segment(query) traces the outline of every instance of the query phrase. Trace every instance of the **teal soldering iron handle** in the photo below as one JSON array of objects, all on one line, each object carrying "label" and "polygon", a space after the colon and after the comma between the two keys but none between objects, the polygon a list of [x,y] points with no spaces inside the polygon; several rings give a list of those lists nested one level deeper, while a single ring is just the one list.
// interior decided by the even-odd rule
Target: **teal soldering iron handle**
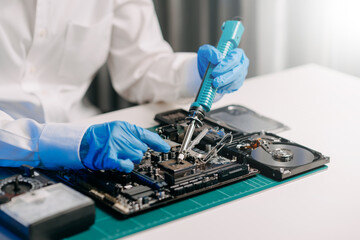
[{"label": "teal soldering iron handle", "polygon": [[[205,112],[209,112],[211,108],[217,89],[213,87],[212,83],[214,79],[212,75],[213,70],[215,66],[210,63],[209,64],[203,78],[202,83],[194,102],[190,105],[189,115],[187,119],[191,120],[186,131],[179,153],[177,160],[177,162],[181,162],[185,158],[187,150],[193,135],[195,128],[202,125],[202,120],[205,116]],[[222,54],[224,58],[231,50],[235,49],[239,45],[242,34],[243,34],[244,28],[241,21],[237,20],[230,20],[223,23],[222,28],[222,34],[217,46],[217,48]]]},{"label": "teal soldering iron handle", "polygon": [[[223,23],[222,28],[222,34],[217,46],[217,49],[223,54],[223,58],[232,50],[238,47],[244,30],[244,26],[242,24],[240,20],[228,20]],[[199,90],[195,99],[190,108],[190,110],[199,110],[201,107],[203,111],[208,112],[210,111],[217,89],[213,87],[212,83],[214,79],[212,75],[213,70],[215,66],[210,63],[209,64],[203,78],[201,86]]]}]

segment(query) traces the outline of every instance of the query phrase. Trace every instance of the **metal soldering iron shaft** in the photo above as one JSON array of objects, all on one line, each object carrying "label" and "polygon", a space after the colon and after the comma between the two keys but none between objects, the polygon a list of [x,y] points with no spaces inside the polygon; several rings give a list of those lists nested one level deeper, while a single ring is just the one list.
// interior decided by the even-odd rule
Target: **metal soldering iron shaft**
[{"label": "metal soldering iron shaft", "polygon": [[184,159],[184,154],[186,151],[193,135],[195,128],[195,121],[197,120],[192,120],[188,126],[185,136],[183,140],[183,142],[181,146],[178,158],[178,161],[180,161]]},{"label": "metal soldering iron shaft", "polygon": [[[184,159],[186,154],[188,150],[189,145],[194,132],[195,128],[202,125],[201,121],[205,118],[205,113],[210,111],[217,89],[212,84],[214,78],[212,74],[215,65],[209,63],[206,71],[203,77],[201,85],[194,102],[191,105],[189,111],[189,117],[186,119],[192,119],[189,125],[187,130],[182,144],[180,150],[177,160],[178,163]],[[240,41],[244,28],[241,22],[239,19],[235,19],[224,22],[222,26],[222,30],[223,32],[218,43],[217,48],[222,54],[224,57],[228,55],[230,51],[237,47],[239,45]]]}]

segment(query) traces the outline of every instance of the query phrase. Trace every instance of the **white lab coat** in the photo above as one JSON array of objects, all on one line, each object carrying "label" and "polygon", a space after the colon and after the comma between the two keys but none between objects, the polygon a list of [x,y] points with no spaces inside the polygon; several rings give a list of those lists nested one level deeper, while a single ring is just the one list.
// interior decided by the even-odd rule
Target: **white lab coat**
[{"label": "white lab coat", "polygon": [[141,103],[148,101],[171,101],[185,97],[194,96],[200,82],[195,53],[174,53],[168,43],[163,40],[153,5],[152,0],[63,0],[59,1],[39,0],[12,0],[0,2],[0,166],[19,166],[25,163],[38,167],[57,169],[62,168],[82,168],[78,153],[81,139],[87,127],[65,122],[92,115],[96,112],[82,104],[82,99],[91,82],[94,73],[107,61],[110,70],[113,86],[118,93],[129,100]]}]

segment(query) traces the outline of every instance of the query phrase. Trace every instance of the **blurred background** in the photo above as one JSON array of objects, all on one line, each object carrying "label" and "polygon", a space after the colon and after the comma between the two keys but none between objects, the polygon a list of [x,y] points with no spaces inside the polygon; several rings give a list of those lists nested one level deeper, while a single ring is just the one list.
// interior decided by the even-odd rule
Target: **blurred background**
[{"label": "blurred background", "polygon": [[[360,0],[354,0],[208,0],[153,0],[164,37],[176,51],[185,52],[196,52],[200,45],[208,43],[216,45],[221,33],[220,27],[223,21],[230,19],[234,16],[240,16],[245,27],[245,31],[240,45],[245,51],[250,60],[250,64],[248,77],[258,76],[309,63],[315,63],[360,77]],[[88,94],[89,98],[104,112],[130,106],[131,104],[118,97],[111,87],[106,69],[101,69]]]}]

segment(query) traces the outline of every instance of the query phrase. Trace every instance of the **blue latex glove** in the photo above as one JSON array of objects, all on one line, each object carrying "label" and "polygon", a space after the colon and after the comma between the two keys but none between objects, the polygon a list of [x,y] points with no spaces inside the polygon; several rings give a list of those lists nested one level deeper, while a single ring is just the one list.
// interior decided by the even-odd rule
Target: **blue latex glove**
[{"label": "blue latex glove", "polygon": [[94,125],[89,127],[83,137],[80,148],[80,157],[85,167],[93,170],[114,169],[128,173],[132,171],[134,167],[134,163],[139,164],[148,148],[149,147],[156,151],[163,152],[169,152],[170,147],[159,135],[137,126],[126,122],[117,121],[107,123]]},{"label": "blue latex glove", "polygon": [[234,49],[222,60],[222,55],[219,50],[214,47],[210,45],[204,45],[199,48],[197,61],[198,63],[198,70],[202,79],[204,75],[209,62],[217,66],[213,70],[212,75],[214,78],[213,84],[212,82],[213,87],[218,88],[217,92],[221,94],[234,92],[238,90],[242,85],[248,72],[249,60],[242,49],[238,48]]}]

